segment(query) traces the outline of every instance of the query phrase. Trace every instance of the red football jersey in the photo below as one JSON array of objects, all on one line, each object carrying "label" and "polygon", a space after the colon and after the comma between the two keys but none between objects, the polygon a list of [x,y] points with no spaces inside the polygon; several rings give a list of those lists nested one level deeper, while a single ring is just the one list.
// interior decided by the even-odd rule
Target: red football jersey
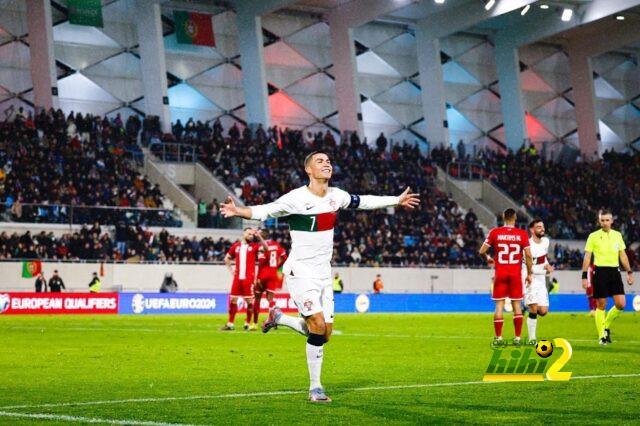
[{"label": "red football jersey", "polygon": [[529,237],[527,232],[521,229],[511,226],[504,226],[492,229],[489,233],[484,243],[492,247],[494,252],[495,270],[496,275],[502,275],[506,274],[513,275],[520,275],[524,249],[529,246]]},{"label": "red football jersey", "polygon": [[259,275],[268,274],[275,274],[278,268],[287,257],[285,249],[277,242],[271,240],[266,242],[268,248],[261,247],[259,253],[258,258],[259,266],[258,265]]},{"label": "red football jersey", "polygon": [[255,278],[256,261],[260,244],[258,243],[248,243],[237,241],[232,245],[227,254],[231,257],[235,259],[235,270],[234,277],[242,280],[249,280],[253,281]]}]

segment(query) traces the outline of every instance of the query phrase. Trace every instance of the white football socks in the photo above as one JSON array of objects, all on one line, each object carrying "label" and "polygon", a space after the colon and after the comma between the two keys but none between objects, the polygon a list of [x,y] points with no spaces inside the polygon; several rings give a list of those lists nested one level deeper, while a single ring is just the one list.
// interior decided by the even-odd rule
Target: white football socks
[{"label": "white football socks", "polygon": [[323,346],[317,346],[306,343],[306,351],[308,367],[310,379],[310,390],[315,388],[322,387],[320,379],[323,360]]},{"label": "white football socks", "polygon": [[530,340],[536,340],[536,338],[537,318],[535,318],[527,317],[528,338]]},{"label": "white football socks", "polygon": [[298,318],[288,315],[282,314],[276,323],[279,325],[283,325],[292,329],[304,336],[308,336],[309,332],[305,320],[302,318]]}]

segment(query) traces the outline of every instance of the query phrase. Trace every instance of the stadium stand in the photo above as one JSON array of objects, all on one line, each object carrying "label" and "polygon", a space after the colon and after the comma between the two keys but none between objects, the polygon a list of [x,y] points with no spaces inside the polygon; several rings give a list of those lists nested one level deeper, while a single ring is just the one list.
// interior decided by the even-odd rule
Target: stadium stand
[{"label": "stadium stand", "polygon": [[67,233],[57,238],[52,232],[43,231],[33,235],[28,231],[22,234],[14,233],[10,235],[5,232],[0,233],[0,259],[87,260],[138,262],[178,262],[182,263],[222,261],[232,242],[222,238],[215,240],[209,237],[197,238],[179,237],[171,234],[165,229],[155,234],[146,228],[132,225],[116,227],[114,233],[96,223],[91,227],[83,226],[81,230]]},{"label": "stadium stand", "polygon": [[[305,183],[306,179],[302,165],[306,155],[313,150],[325,150],[334,161],[333,185],[354,193],[379,195],[400,193],[407,184],[421,194],[422,204],[416,213],[394,210],[367,212],[341,211],[336,231],[334,262],[341,264],[416,266],[421,265],[479,265],[480,261],[475,253],[485,236],[474,215],[466,215],[450,197],[437,189],[434,182],[436,171],[430,158],[421,155],[417,147],[410,145],[396,145],[387,150],[387,142],[382,134],[375,147],[362,142],[355,133],[338,144],[330,132],[305,135],[298,130],[258,129],[255,138],[241,137],[237,128],[231,128],[226,138],[219,129],[209,143],[199,146],[202,161],[249,205],[272,201],[284,193]],[[271,221],[269,225],[274,227],[281,238],[285,226],[282,222]]]},{"label": "stadium stand", "polygon": [[[478,164],[476,174],[491,180],[527,209],[534,216],[539,216],[545,220],[548,234],[553,238],[570,239],[584,239],[594,228],[598,210],[602,208],[611,208],[619,219],[616,224],[616,228],[620,229],[628,242],[640,242],[640,182],[637,178],[640,174],[640,156],[631,153],[605,152],[601,158],[594,161],[577,162],[570,167],[556,161],[547,160],[534,149],[521,149],[516,153],[504,154],[496,151],[482,150],[475,157],[467,156],[463,161]],[[444,168],[456,164],[457,160],[454,150],[437,148],[432,153],[435,161]],[[458,172],[455,167],[448,167],[454,174]]]},{"label": "stadium stand", "polygon": [[0,124],[0,168],[1,198],[6,219],[23,222],[68,223],[91,223],[96,221],[113,224],[120,220],[127,222],[161,226],[181,226],[180,221],[175,219],[171,213],[172,207],[157,188],[136,170],[136,166],[141,163],[142,153],[136,141],[141,125],[138,119],[132,115],[125,123],[118,115],[113,119],[72,112],[67,116],[60,110],[41,111],[34,117],[30,113],[26,114],[20,109],[12,119]]}]

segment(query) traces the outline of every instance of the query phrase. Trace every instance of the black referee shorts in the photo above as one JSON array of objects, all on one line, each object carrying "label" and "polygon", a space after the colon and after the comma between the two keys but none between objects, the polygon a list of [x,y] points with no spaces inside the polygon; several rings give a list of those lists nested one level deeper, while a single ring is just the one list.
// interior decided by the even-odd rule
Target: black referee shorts
[{"label": "black referee shorts", "polygon": [[621,294],[625,294],[623,282],[618,267],[596,267],[593,276],[593,298],[605,298]]}]

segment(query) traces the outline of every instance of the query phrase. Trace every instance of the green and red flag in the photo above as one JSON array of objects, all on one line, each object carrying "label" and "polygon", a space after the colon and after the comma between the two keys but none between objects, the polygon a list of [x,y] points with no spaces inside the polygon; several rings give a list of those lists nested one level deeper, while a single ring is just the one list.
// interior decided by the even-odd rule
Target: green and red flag
[{"label": "green and red flag", "polygon": [[22,276],[24,278],[33,278],[42,272],[42,266],[41,261],[38,260],[34,261],[23,261]]},{"label": "green and red flag", "polygon": [[67,3],[69,22],[72,24],[99,27],[103,28],[102,5],[101,0],[68,0]]},{"label": "green and red flag", "polygon": [[184,44],[199,45],[215,47],[215,41],[212,22],[212,16],[208,14],[198,13],[193,13],[185,11],[174,11],[174,23],[177,42]]}]

